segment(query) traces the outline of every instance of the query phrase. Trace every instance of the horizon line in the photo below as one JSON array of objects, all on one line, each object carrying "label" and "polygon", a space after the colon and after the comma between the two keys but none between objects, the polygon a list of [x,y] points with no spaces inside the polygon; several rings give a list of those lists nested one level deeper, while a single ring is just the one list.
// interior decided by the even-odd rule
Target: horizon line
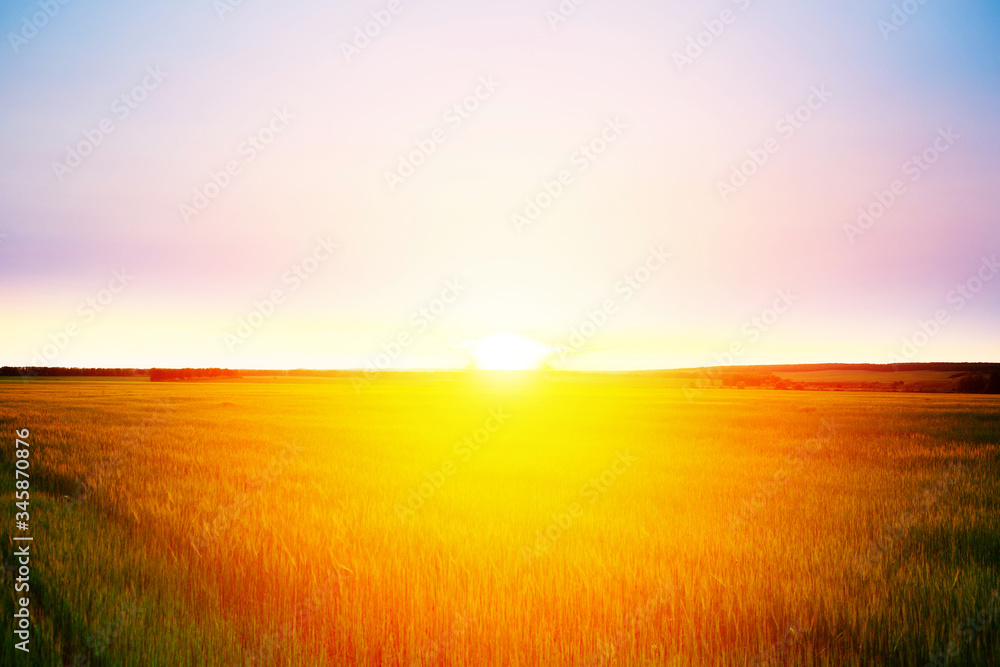
[{"label": "horizon line", "polygon": [[831,367],[860,366],[878,368],[920,367],[941,366],[1000,366],[1000,361],[909,361],[892,363],[854,362],[820,362],[711,365],[674,367],[582,369],[543,367],[528,369],[486,369],[471,367],[427,367],[375,369],[359,367],[321,368],[298,367],[288,368],[201,366],[31,366],[1,365],[3,369],[33,370],[38,369],[61,370],[129,370],[140,371],[161,370],[206,370],[211,369],[254,372],[292,372],[296,371],[317,372],[407,373],[456,372],[526,373],[535,372],[586,373],[650,373],[672,371],[694,371],[711,368],[726,369]]}]

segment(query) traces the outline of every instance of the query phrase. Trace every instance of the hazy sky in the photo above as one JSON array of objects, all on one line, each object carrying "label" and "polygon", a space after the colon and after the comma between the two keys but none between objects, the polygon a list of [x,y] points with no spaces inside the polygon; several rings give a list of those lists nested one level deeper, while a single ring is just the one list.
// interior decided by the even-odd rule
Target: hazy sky
[{"label": "hazy sky", "polygon": [[384,353],[394,368],[464,364],[464,344],[492,333],[511,330],[569,350],[562,364],[579,368],[707,365],[729,360],[722,353],[739,343],[735,363],[914,360],[1000,360],[1000,50],[1000,5],[984,0],[794,2],[790,0],[689,1],[570,0],[341,2],[201,0],[163,2],[2,2],[0,79],[0,364],[74,366],[360,367]]}]

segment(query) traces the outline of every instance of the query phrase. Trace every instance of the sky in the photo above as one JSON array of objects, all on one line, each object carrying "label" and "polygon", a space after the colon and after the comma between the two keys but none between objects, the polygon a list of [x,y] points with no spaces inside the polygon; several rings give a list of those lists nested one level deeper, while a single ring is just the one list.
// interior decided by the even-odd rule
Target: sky
[{"label": "sky", "polygon": [[464,367],[477,340],[508,331],[550,346],[557,368],[620,369],[770,363],[1000,360],[1000,5],[984,0],[795,2],[791,1],[512,0],[501,4],[436,0],[357,2],[184,0],[168,3],[38,0],[0,5],[0,364],[22,366],[300,368]]}]

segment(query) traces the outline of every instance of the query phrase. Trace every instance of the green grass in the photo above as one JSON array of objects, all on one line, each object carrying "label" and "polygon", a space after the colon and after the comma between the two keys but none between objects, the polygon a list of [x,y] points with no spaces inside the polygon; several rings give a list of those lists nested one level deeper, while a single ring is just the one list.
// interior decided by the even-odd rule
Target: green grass
[{"label": "green grass", "polygon": [[[983,396],[707,390],[690,403],[680,388],[618,378],[582,382],[378,381],[357,394],[346,380],[298,379],[156,384],[133,379],[0,382],[0,477],[13,535],[14,430],[31,429],[31,658],[13,649],[14,583],[9,571],[4,578],[2,664],[93,665],[575,665],[750,665],[762,657],[793,665],[924,665],[951,640],[959,650],[948,665],[986,665],[1000,649],[1000,616],[963,636],[964,623],[996,605],[1000,568],[1000,398]],[[465,459],[453,445],[480,430],[498,407],[510,417]],[[411,513],[400,509],[428,477],[444,481]],[[623,469],[615,460],[625,450],[635,461]],[[604,473],[598,493],[583,488]],[[2,555],[10,563],[12,542],[5,538]]]}]

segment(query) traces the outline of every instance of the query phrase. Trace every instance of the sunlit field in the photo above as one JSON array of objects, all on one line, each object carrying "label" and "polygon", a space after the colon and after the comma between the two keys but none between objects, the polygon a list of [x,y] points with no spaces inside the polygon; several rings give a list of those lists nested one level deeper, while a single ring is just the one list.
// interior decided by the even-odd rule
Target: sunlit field
[{"label": "sunlit field", "polygon": [[[1000,650],[1000,398],[983,396],[710,389],[687,395],[679,382],[621,376],[566,381],[537,374],[482,373],[456,378],[381,379],[359,388],[343,380],[279,379],[174,383],[135,379],[13,380],[0,383],[4,521],[3,664],[75,665],[863,665],[991,665]],[[29,664],[12,646],[14,439],[18,428],[31,431],[32,649]]]}]

